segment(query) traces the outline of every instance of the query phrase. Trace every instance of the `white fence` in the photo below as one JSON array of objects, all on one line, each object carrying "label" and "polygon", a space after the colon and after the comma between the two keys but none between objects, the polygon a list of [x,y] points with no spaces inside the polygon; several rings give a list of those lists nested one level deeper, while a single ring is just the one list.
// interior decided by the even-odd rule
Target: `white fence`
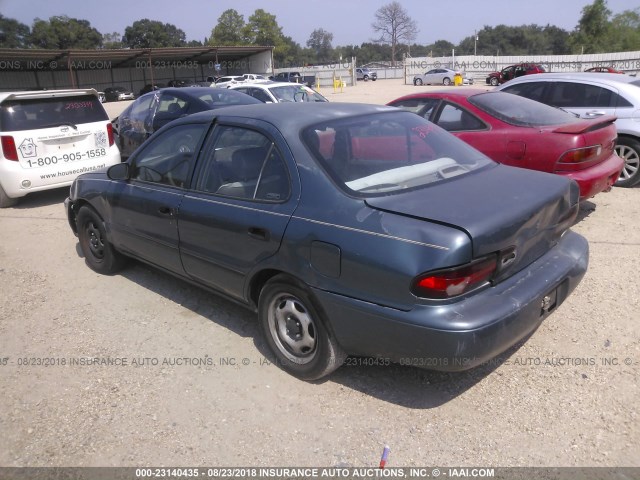
[{"label": "white fence", "polygon": [[606,66],[611,67],[624,71],[629,74],[637,74],[640,70],[640,51],[600,54],[570,55],[492,56],[472,56],[426,57],[406,58],[404,65],[404,78],[406,84],[412,84],[414,76],[435,68],[443,67],[461,71],[478,82],[485,82],[487,74],[517,63],[533,63],[540,64],[549,72],[580,72],[592,67]]},{"label": "white fence", "polygon": [[298,67],[294,66],[286,68],[273,68],[274,76],[281,72],[294,71],[298,72],[303,76],[315,76],[321,88],[333,88],[334,78],[343,81],[347,86],[351,86],[355,84],[355,58],[348,60],[343,60],[328,64],[315,66]]}]

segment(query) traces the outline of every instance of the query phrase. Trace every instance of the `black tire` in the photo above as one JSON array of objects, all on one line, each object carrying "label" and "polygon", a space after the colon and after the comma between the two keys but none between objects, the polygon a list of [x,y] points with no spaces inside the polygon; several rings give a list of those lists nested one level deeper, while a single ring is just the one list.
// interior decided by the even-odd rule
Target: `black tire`
[{"label": "black tire", "polygon": [[18,202],[18,199],[14,198],[8,197],[1,185],[0,186],[0,208],[6,208],[10,207],[14,205]]},{"label": "black tire", "polygon": [[363,78],[363,79],[366,83],[369,79],[368,75],[365,75]]},{"label": "black tire", "polygon": [[414,84],[415,86],[419,86],[423,85],[423,83],[422,79],[418,78],[414,80]]},{"label": "black tire", "polygon": [[86,264],[93,270],[99,273],[109,275],[117,272],[123,267],[126,261],[125,257],[114,249],[107,237],[103,221],[94,210],[87,206],[83,206],[79,210],[76,221],[77,228],[80,246],[85,257]]},{"label": "black tire", "polygon": [[493,86],[498,86],[499,83],[498,78],[494,77],[493,76],[490,80],[490,84]]},{"label": "black tire", "polygon": [[443,80],[443,85],[448,86],[452,83],[450,78],[446,77]]},{"label": "black tire", "polygon": [[327,328],[322,310],[304,285],[285,275],[278,275],[267,282],[260,293],[259,302],[259,319],[264,336],[280,367],[289,373],[303,380],[316,380],[326,376],[342,365],[346,355]]},{"label": "black tire", "polygon": [[623,159],[625,163],[619,179],[614,185],[620,187],[632,187],[640,182],[640,143],[638,140],[628,137],[619,137],[615,149],[616,153]]}]

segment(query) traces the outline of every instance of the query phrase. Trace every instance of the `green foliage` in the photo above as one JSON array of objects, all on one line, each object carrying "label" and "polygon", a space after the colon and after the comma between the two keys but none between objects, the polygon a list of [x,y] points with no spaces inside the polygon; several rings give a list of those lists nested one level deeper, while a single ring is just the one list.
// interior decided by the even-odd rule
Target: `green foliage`
[{"label": "green foliage", "polygon": [[127,27],[122,40],[125,46],[132,48],[149,48],[178,47],[185,46],[185,42],[186,36],[184,31],[171,24],[163,24],[162,22],[145,19],[134,21],[132,25]]},{"label": "green foliage", "polygon": [[123,48],[122,36],[117,32],[113,32],[109,34],[102,34],[102,40],[103,48],[108,49],[119,49]]},{"label": "green foliage", "polygon": [[212,45],[243,45],[247,43],[243,35],[245,24],[244,17],[234,9],[229,9],[224,11],[218,19],[217,25],[213,28],[209,42]]},{"label": "green foliage", "polygon": [[611,28],[609,18],[612,12],[608,9],[606,0],[595,0],[592,4],[585,6],[582,10],[582,15],[572,37],[573,53],[597,53],[605,51],[610,47],[607,44]]},{"label": "green foliage", "polygon": [[30,30],[28,26],[14,19],[5,17],[0,13],[0,48],[27,48],[29,45]]},{"label": "green foliage", "polygon": [[278,24],[275,15],[270,14],[262,9],[257,9],[249,18],[247,23],[244,28],[244,37],[247,43],[256,45],[273,46],[277,47],[283,43],[283,37],[282,29]]},{"label": "green foliage", "polygon": [[36,18],[32,27],[30,39],[32,45],[37,48],[50,49],[95,49],[102,46],[102,36],[98,30],[92,27],[87,20],[81,20],[64,16],[53,16],[47,21]]},{"label": "green foliage", "polygon": [[571,53],[568,45],[569,35],[565,30],[549,25],[544,27],[532,24],[515,27],[503,25],[492,27],[486,26],[477,33],[478,40],[474,42],[474,36],[469,36],[462,40],[456,48],[456,55],[473,55],[475,50],[478,55],[505,55],[530,55],[537,54],[541,55],[566,54]]},{"label": "green foliage", "polygon": [[332,44],[333,38],[333,34],[321,28],[314,30],[307,41],[306,44],[315,54],[317,62],[324,62],[330,60],[333,49]]},{"label": "green foliage", "polygon": [[640,7],[633,10],[626,10],[619,14],[615,15],[611,21],[611,27],[609,31],[607,43],[609,51],[635,51],[640,50]]}]

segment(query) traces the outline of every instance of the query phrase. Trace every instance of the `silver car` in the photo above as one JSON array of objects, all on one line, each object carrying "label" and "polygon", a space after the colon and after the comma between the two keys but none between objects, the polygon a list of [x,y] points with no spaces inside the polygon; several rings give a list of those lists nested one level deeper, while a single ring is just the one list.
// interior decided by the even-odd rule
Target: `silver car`
[{"label": "silver car", "polygon": [[628,187],[640,183],[640,79],[631,76],[607,73],[582,73],[548,73],[520,77],[512,80],[497,89],[522,96],[570,111],[584,118],[594,118],[604,115],[614,115],[618,118],[615,123],[618,133],[616,152],[625,161],[625,165],[615,186]]},{"label": "silver car", "polygon": [[460,72],[446,68],[437,68],[428,71],[423,74],[414,76],[413,84],[417,86],[424,85],[450,85],[454,83],[456,73],[461,74],[463,78],[463,84],[473,84],[473,79],[467,77]]}]

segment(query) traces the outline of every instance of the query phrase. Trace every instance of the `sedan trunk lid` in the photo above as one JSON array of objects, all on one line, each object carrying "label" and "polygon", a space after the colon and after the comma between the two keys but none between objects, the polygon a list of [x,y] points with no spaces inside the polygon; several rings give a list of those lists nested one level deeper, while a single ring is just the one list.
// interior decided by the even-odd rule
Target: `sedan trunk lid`
[{"label": "sedan trunk lid", "polygon": [[369,197],[365,201],[372,208],[449,226],[465,231],[472,241],[474,258],[515,248],[515,256],[510,256],[509,265],[500,272],[499,278],[504,278],[524,268],[554,246],[564,231],[570,227],[578,211],[579,190],[576,183],[560,176],[500,165],[496,165],[462,176],[456,177],[455,181],[446,181],[402,193],[378,197]]}]

